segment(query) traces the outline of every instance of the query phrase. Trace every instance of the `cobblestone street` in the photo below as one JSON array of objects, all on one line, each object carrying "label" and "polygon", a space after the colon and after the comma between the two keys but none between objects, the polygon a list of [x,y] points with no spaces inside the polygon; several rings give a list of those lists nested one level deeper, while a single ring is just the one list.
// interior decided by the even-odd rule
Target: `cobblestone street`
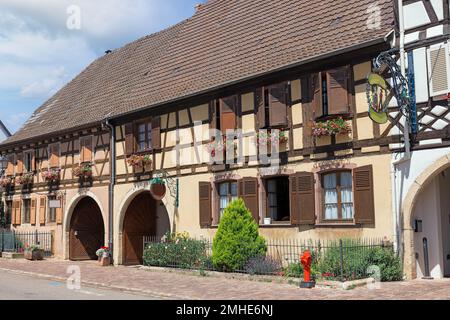
[{"label": "cobblestone street", "polygon": [[100,288],[108,288],[171,299],[197,299],[201,300],[216,299],[249,299],[262,300],[266,299],[283,300],[311,300],[328,299],[332,300],[349,299],[378,299],[382,300],[397,299],[443,299],[450,300],[450,279],[429,281],[419,280],[391,283],[382,283],[380,289],[369,290],[365,286],[349,290],[317,288],[310,290],[299,289],[294,285],[234,279],[228,279],[220,277],[180,274],[172,272],[162,272],[142,270],[136,268],[120,266],[116,267],[98,267],[95,262],[75,262],[49,259],[44,261],[32,262],[25,260],[12,260],[0,259],[0,273],[12,272],[22,274],[27,274],[62,281],[66,280],[70,275],[67,271],[69,266],[76,265],[80,267],[82,284]]}]

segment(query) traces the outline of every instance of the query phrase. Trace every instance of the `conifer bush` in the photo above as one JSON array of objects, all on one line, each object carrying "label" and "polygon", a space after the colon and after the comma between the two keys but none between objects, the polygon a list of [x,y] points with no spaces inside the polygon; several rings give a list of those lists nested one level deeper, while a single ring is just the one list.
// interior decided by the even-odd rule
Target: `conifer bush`
[{"label": "conifer bush", "polygon": [[260,257],[265,257],[267,250],[267,246],[263,237],[259,235],[259,229],[257,224],[249,211],[246,207],[242,199],[238,199],[229,204],[221,218],[216,235],[213,241],[212,254],[212,261],[213,265],[217,270],[230,272],[234,271],[243,270],[246,265],[251,258]]}]

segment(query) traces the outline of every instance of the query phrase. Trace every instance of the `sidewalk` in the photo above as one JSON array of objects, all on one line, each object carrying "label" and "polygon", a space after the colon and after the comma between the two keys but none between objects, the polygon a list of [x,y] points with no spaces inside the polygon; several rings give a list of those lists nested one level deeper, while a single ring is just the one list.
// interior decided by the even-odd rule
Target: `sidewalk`
[{"label": "sidewalk", "polygon": [[148,271],[130,267],[119,266],[115,267],[98,267],[94,261],[81,262],[65,261],[52,259],[32,262],[24,259],[16,260],[9,260],[0,258],[0,272],[10,272],[23,273],[55,280],[65,281],[68,277],[67,268],[72,265],[80,266],[82,284],[160,296],[170,299],[191,299],[206,300],[210,299],[231,300],[247,299],[254,300],[264,300],[268,299],[281,300],[357,299],[445,299],[450,300],[450,279],[428,281],[420,280],[391,283],[382,283],[380,289],[370,290],[364,287],[347,290],[317,288],[310,290],[298,288],[294,285],[222,278],[220,277],[205,277],[198,275],[188,275],[171,272]]}]

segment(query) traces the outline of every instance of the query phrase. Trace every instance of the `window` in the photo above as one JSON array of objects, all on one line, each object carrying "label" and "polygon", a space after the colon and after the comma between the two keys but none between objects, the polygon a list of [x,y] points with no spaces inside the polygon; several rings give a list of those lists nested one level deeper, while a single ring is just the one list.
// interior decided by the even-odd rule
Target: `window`
[{"label": "window", "polygon": [[33,163],[32,165],[33,160],[33,156],[32,151],[26,151],[28,152],[24,152],[23,156],[24,166],[24,171],[27,172],[32,172],[33,170]]},{"label": "window", "polygon": [[30,223],[31,211],[31,200],[29,199],[24,199],[23,202],[23,223]]},{"label": "window", "polygon": [[56,222],[56,210],[58,209],[50,207],[50,201],[55,200],[57,200],[55,196],[49,196],[48,199],[48,222]]},{"label": "window", "polygon": [[150,122],[146,122],[142,123],[137,124],[137,150],[138,152],[152,149],[152,123]]},{"label": "window", "polygon": [[354,216],[353,203],[352,176],[351,171],[341,171],[339,172],[335,172],[324,174],[322,182],[324,194],[323,196],[324,200],[324,220],[352,220]]},{"label": "window", "polygon": [[11,223],[11,219],[13,211],[13,203],[12,201],[8,201],[6,202],[5,215],[5,219],[6,225],[10,225]]},{"label": "window", "polygon": [[15,155],[13,154],[7,156],[7,161],[8,161],[6,170],[5,175],[8,176],[12,176],[14,175],[15,159]]},{"label": "window", "polygon": [[277,221],[281,222],[286,221],[290,221],[290,212],[289,189],[289,181],[288,177],[282,177],[276,178],[267,179],[266,183],[267,197],[267,216],[273,220],[271,221]]},{"label": "window", "polygon": [[285,127],[288,125],[287,108],[289,101],[288,97],[289,87],[287,82],[283,82],[278,84],[272,85],[264,89],[263,110],[261,110],[260,120],[259,118],[261,128],[266,128]]},{"label": "window", "polygon": [[350,76],[350,68],[346,66],[319,73],[313,75],[313,81],[312,79],[314,93],[315,117],[317,118],[336,115],[346,115],[350,113],[350,102],[348,89],[350,86],[351,77]]},{"label": "window", "polygon": [[221,183],[218,185],[219,193],[219,218],[222,217],[224,211],[227,206],[233,201],[237,199],[238,195],[238,191],[237,182],[223,182],[225,183]]},{"label": "window", "polygon": [[93,137],[90,136],[86,137],[80,138],[80,162],[83,163],[87,163],[92,161],[92,138]]},{"label": "window", "polygon": [[323,115],[328,115],[328,99],[327,80],[327,75],[326,73],[322,73],[321,76],[321,80],[322,98],[322,111]]}]

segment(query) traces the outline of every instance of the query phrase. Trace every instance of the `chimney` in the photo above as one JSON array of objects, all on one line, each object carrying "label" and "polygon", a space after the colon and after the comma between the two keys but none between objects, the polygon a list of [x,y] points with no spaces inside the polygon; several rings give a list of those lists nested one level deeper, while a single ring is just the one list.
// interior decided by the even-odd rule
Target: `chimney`
[{"label": "chimney", "polygon": [[107,50],[106,49],[105,54],[109,54],[113,51],[111,50]]},{"label": "chimney", "polygon": [[201,3],[197,3],[196,5],[195,3],[195,9],[197,13],[203,5]]}]

